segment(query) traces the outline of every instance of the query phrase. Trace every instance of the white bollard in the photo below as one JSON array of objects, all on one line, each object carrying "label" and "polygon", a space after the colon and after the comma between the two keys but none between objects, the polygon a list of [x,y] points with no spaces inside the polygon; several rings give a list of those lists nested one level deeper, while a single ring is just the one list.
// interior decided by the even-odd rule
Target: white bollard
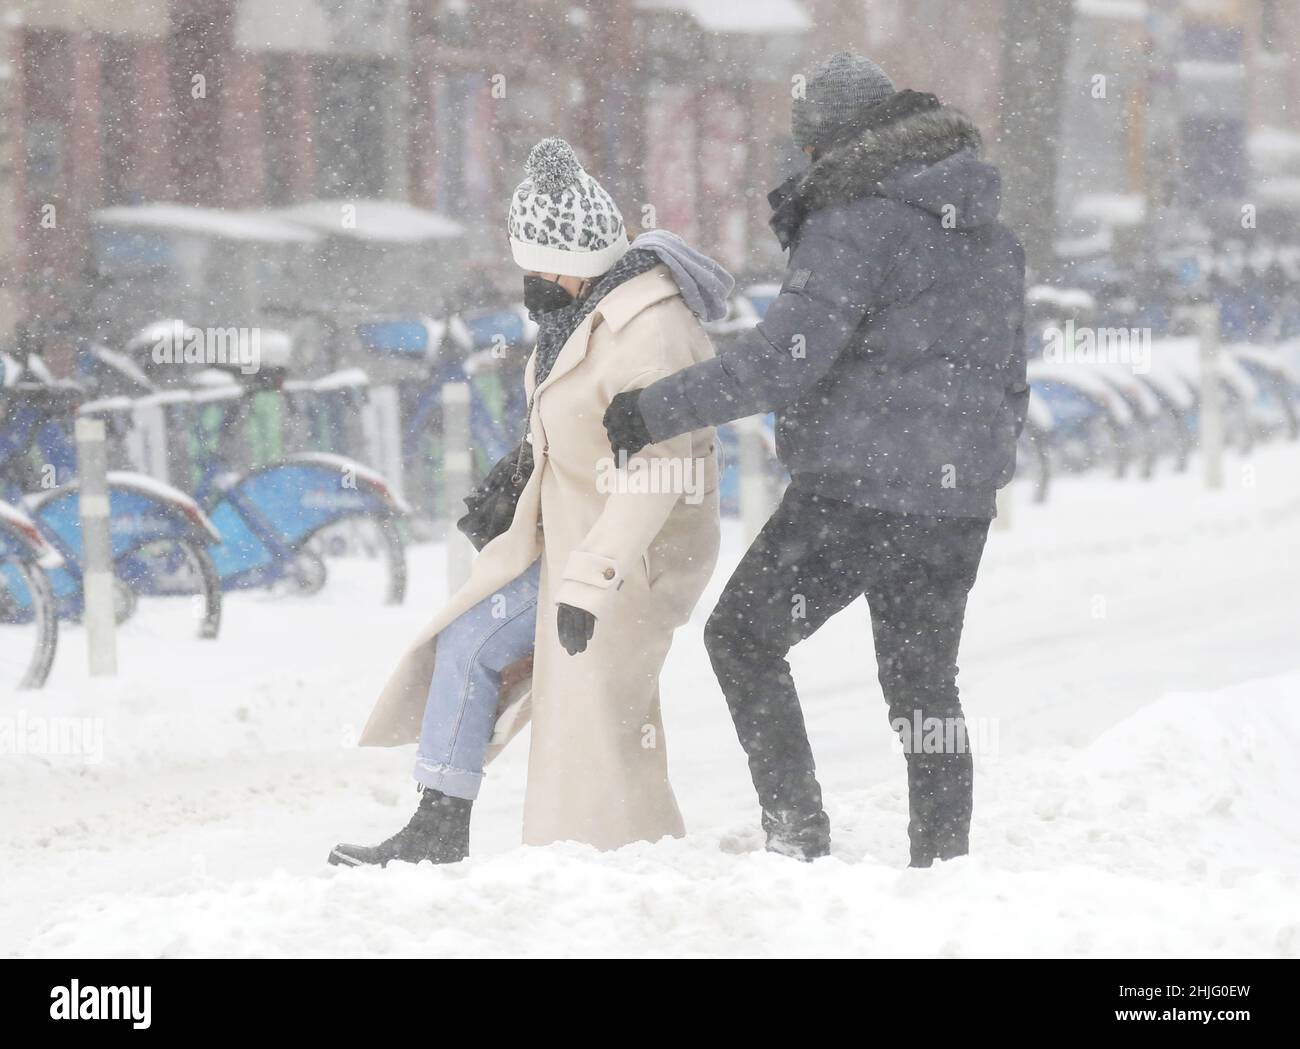
[{"label": "white bollard", "polygon": [[446,539],[448,595],[456,592],[469,577],[474,551],[472,544],[455,526],[455,521],[466,512],[464,499],[471,491],[472,471],[470,421],[470,393],[467,383],[449,383],[443,386],[441,401],[443,414],[442,450],[443,480],[447,518]]},{"label": "white bollard", "polygon": [[739,447],[739,463],[740,471],[739,496],[742,522],[746,545],[752,543],[772,514],[774,507],[768,472],[769,454],[761,416],[752,416],[736,422]]},{"label": "white bollard", "polygon": [[1204,475],[1206,486],[1211,489],[1223,488],[1223,457],[1225,434],[1221,380],[1218,369],[1220,345],[1220,320],[1218,308],[1208,304],[1196,311],[1199,343],[1200,397],[1199,423],[1201,450],[1204,460]]},{"label": "white bollard", "polygon": [[104,423],[101,419],[78,418],[75,427],[78,458],[79,492],[79,509],[84,557],[83,566],[84,619],[87,633],[89,671],[93,676],[114,675],[117,670],[116,625],[114,602],[114,579],[109,517],[110,511],[107,478],[107,455]]},{"label": "white bollard", "polygon": [[167,422],[164,406],[158,397],[139,400],[134,406],[132,424],[127,436],[127,449],[132,465],[139,471],[164,482],[171,482],[168,453]]},{"label": "white bollard", "polygon": [[400,401],[396,386],[386,385],[370,388],[363,414],[363,431],[366,447],[366,463],[378,470],[389,484],[392,491],[400,497],[405,496],[401,436]]},{"label": "white bollard", "polygon": [[1009,483],[996,492],[996,507],[997,515],[994,520],[994,528],[999,531],[1009,531],[1012,526],[1013,517],[1014,485]]}]

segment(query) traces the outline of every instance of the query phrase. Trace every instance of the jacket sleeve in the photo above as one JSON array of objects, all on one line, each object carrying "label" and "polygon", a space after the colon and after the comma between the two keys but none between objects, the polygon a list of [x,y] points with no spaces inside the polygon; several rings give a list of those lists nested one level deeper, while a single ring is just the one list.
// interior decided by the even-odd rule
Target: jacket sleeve
[{"label": "jacket sleeve", "polygon": [[[600,515],[580,544],[569,556],[561,579],[554,591],[554,601],[586,609],[599,620],[629,575],[641,570],[642,559],[680,498],[682,492],[650,492],[630,491],[616,487],[616,483],[627,476],[626,468],[611,457],[598,473],[597,484],[611,483]],[[692,456],[692,438],[686,433],[646,447],[627,461],[686,460]],[[672,373],[666,369],[654,369],[641,372],[625,384],[620,392],[638,388]]]},{"label": "jacket sleeve", "polygon": [[[781,290],[759,325],[710,360],[700,362],[655,383],[637,400],[650,434],[656,440],[780,408],[800,398],[828,372],[868,312],[885,304],[886,281],[903,249],[899,243],[901,228],[891,207],[883,201],[864,216],[839,208],[823,209],[808,216],[790,258]],[[845,236],[846,227],[853,230],[852,240]]]}]

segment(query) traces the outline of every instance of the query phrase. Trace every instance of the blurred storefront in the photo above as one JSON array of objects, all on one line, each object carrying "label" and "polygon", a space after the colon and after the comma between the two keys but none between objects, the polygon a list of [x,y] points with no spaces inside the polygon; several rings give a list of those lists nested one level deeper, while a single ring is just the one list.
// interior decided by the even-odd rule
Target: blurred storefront
[{"label": "blurred storefront", "polygon": [[[793,81],[832,51],[852,47],[875,55],[901,85],[934,91],[973,115],[997,160],[1008,110],[1002,67],[1012,0],[493,0],[16,0],[0,24],[0,104],[3,108],[0,223],[0,340],[22,320],[59,354],[78,336],[105,330],[115,298],[102,251],[90,217],[99,211],[160,203],[243,213],[352,200],[394,201],[454,220],[461,232],[454,251],[432,240],[417,272],[434,300],[481,306],[516,282],[503,249],[503,207],[533,142],[547,134],[564,134],[619,201],[631,227],[663,226],[693,237],[742,275],[772,272],[779,260],[767,227],[766,191],[799,164],[787,127]],[[1299,214],[1300,0],[1076,0],[1065,64],[1056,207],[1063,240],[1150,238],[1202,215],[1231,216],[1249,202],[1276,225]],[[347,300],[393,301],[388,289],[363,287],[382,279],[382,267],[345,288]],[[214,313],[243,301],[213,299]]]}]

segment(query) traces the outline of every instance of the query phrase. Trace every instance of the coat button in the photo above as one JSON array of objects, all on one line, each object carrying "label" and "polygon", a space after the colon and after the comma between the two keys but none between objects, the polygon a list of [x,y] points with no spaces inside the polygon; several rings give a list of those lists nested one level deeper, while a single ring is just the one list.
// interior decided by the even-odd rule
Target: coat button
[{"label": "coat button", "polygon": [[607,568],[603,570],[603,577],[607,580],[611,580],[615,578],[616,573],[614,568]]}]

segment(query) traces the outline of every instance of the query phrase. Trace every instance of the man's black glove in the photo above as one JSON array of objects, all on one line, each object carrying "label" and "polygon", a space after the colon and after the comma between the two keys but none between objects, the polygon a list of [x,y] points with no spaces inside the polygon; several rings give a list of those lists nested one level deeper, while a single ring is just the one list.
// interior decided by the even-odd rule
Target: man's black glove
[{"label": "man's black glove", "polygon": [[614,456],[617,461],[621,451],[630,456],[651,443],[652,439],[638,403],[638,397],[642,391],[638,389],[617,394],[613,399],[603,418]]},{"label": "man's black glove", "polygon": [[557,618],[558,634],[561,645],[571,656],[583,652],[594,633],[596,622],[595,616],[586,610],[560,602],[558,606]]}]

